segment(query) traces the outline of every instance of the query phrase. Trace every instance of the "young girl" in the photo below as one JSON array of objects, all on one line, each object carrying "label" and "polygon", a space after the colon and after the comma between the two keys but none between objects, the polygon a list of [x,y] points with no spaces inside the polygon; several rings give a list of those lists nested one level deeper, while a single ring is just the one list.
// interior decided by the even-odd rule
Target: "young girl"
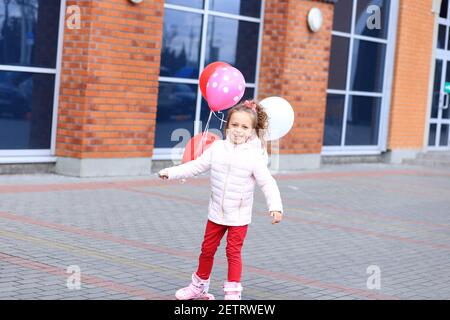
[{"label": "young girl", "polygon": [[273,218],[272,224],[279,223],[282,218],[283,209],[279,190],[275,181],[267,167],[267,156],[262,142],[264,133],[268,126],[267,115],[258,103],[248,100],[229,110],[225,130],[226,136],[225,140],[217,140],[197,159],[181,165],[164,169],[159,172],[159,176],[164,179],[180,179],[194,176],[211,169],[211,193],[208,211],[208,218],[197,271],[192,276],[192,281],[190,285],[177,291],[175,295],[178,300],[203,299],[215,299],[208,291],[214,256],[224,234],[228,230],[226,252],[228,263],[228,278],[223,287],[226,300],[241,300],[242,286],[240,282],[242,270],[241,251],[248,227],[251,221],[254,188],[256,182],[263,191],[270,214]]}]

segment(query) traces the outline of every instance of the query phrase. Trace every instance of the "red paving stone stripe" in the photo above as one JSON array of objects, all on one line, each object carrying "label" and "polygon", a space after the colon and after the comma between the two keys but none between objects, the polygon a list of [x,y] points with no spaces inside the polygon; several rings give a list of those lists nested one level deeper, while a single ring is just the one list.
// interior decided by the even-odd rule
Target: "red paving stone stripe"
[{"label": "red paving stone stripe", "polygon": [[[337,212],[351,215],[357,217],[365,216],[371,218],[375,218],[391,222],[393,221],[406,223],[433,228],[433,230],[442,229],[450,230],[450,225],[435,223],[424,221],[391,216],[384,214],[363,211],[341,206],[339,207],[308,200],[290,199],[292,198],[282,197],[284,204],[299,206],[312,206],[325,209],[331,209]],[[139,193],[161,197],[170,200],[187,202],[199,205],[207,205],[209,201],[200,200],[177,196],[165,195],[161,193],[138,190],[130,188],[121,188],[121,189]]]},{"label": "red paving stone stripe", "polygon": [[[63,191],[79,190],[106,189],[128,187],[138,187],[167,186],[180,185],[180,180],[172,180],[164,181],[157,179],[149,179],[147,180],[135,180],[123,181],[101,182],[87,182],[65,183],[41,184],[7,185],[0,185],[0,193],[19,193],[40,192]],[[344,172],[326,172],[310,173],[288,174],[281,174],[275,175],[277,180],[298,180],[321,179],[325,179],[347,177],[366,177],[375,176],[398,175],[426,175],[427,173],[415,170],[385,170],[383,171],[366,171]],[[194,185],[206,185],[209,181],[209,177],[188,178],[188,183]],[[439,175],[436,173],[432,172],[431,175]]]},{"label": "red paving stone stripe", "polygon": [[398,217],[390,216],[386,214],[377,213],[365,211],[358,210],[346,207],[340,206],[336,206],[328,204],[323,204],[315,201],[307,200],[303,200],[283,198],[283,203],[298,206],[313,206],[317,208],[330,209],[335,211],[341,214],[350,214],[356,217],[367,216],[365,217],[375,218],[387,221],[393,221],[407,223],[416,225],[420,226],[424,226],[433,228],[433,230],[438,229],[443,229],[450,230],[450,225],[441,224],[418,220]]},{"label": "red paving stone stripe", "polygon": [[378,293],[369,292],[368,290],[364,290],[352,288],[347,287],[332,283],[326,283],[321,281],[313,280],[300,276],[272,271],[249,266],[245,266],[245,269],[252,272],[279,280],[284,281],[293,281],[301,283],[305,285],[318,287],[328,289],[339,292],[343,293],[347,293],[351,295],[355,295],[371,299],[388,300],[399,300],[399,298],[395,296],[382,294]]},{"label": "red paving stone stripe", "polygon": [[187,252],[175,249],[156,246],[146,243],[135,241],[105,233],[77,228],[71,226],[43,221],[20,215],[2,212],[0,212],[0,218],[2,218],[10,220],[39,226],[66,232],[80,235],[97,239],[110,241],[133,247],[140,248],[148,250],[167,254],[189,258],[198,258],[198,256]]},{"label": "red paving stone stripe", "polygon": [[[0,212],[0,218],[3,218],[24,223],[55,229],[66,232],[78,234],[102,240],[106,240],[130,246],[168,254],[195,260],[197,260],[199,256],[185,251],[164,247],[152,245],[111,235],[106,233],[86,230],[64,225],[42,221],[31,218],[9,213]],[[263,269],[246,265],[246,269],[256,274],[265,276],[279,280],[286,280],[295,281],[303,285],[313,286],[321,288],[330,289],[335,291],[353,294],[364,297],[378,299],[397,299],[397,297],[377,294],[358,289],[343,286],[336,284],[324,282],[286,273],[275,272],[271,270]],[[227,261],[216,257],[215,262],[223,266],[227,266]]]},{"label": "red paving stone stripe", "polygon": [[124,190],[132,192],[137,193],[148,195],[155,196],[168,200],[178,201],[182,201],[198,205],[207,205],[207,201],[203,200],[195,199],[179,196],[173,196],[170,194],[166,194],[158,192],[147,191],[139,190],[128,187],[119,187],[116,189]]},{"label": "red paving stone stripe", "polygon": [[[346,207],[339,207],[308,200],[291,199],[283,196],[283,203],[298,206],[305,205],[314,206],[318,208],[331,209],[340,213],[349,213],[360,218],[362,216],[371,217],[388,221],[393,221],[413,224],[416,225],[429,227],[435,229],[443,229],[450,230],[450,225],[435,223],[424,221],[391,216],[384,214],[369,212],[367,212]],[[208,201],[178,196],[167,195],[160,192],[145,191],[126,187],[120,187],[120,189],[143,194],[160,197],[169,200],[188,202],[197,205],[207,205]]]},{"label": "red paving stone stripe", "polygon": [[[108,280],[106,280],[93,276],[87,275],[83,273],[81,276],[82,284],[86,283],[98,287],[106,288],[116,292],[128,294],[133,297],[144,298],[150,300],[173,300],[173,298],[171,297],[154,293],[135,287]],[[67,279],[68,275],[65,271],[56,267],[31,260],[7,254],[0,253],[0,260],[5,261],[11,264],[24,267],[28,269],[37,270],[51,275],[64,277],[64,279]]]},{"label": "red paving stone stripe", "polygon": [[411,244],[428,246],[437,249],[441,249],[450,250],[450,245],[425,241],[421,240],[417,240],[410,238],[392,235],[384,233],[376,232],[365,229],[350,227],[329,223],[311,220],[301,218],[299,217],[287,216],[283,219],[287,220],[305,223],[312,225],[318,225],[330,229],[335,229],[339,230],[353,233],[357,233],[371,236],[379,238],[385,240],[395,240]]},{"label": "red paving stone stripe", "polygon": [[284,174],[277,175],[276,178],[278,180],[306,179],[323,179],[336,178],[359,177],[367,177],[393,175],[415,175],[419,172],[415,170],[399,170],[393,170],[371,171],[357,171],[335,172],[326,172],[306,173]]},{"label": "red paving stone stripe", "polygon": [[[310,224],[316,224],[329,229],[340,229],[347,232],[357,233],[362,234],[374,236],[386,240],[395,240],[411,244],[418,244],[423,245],[430,246],[434,248],[450,249],[450,246],[445,244],[441,244],[418,240],[413,239],[405,237],[396,236],[384,233],[370,231],[370,230],[343,226],[335,224],[331,224],[323,222],[310,220],[306,220],[301,218],[289,215],[284,217],[284,219],[290,221],[302,222],[307,222]],[[192,204],[203,205],[207,206],[207,201],[189,199],[184,197],[174,196],[167,196],[160,193],[155,192],[137,191],[133,189],[129,188],[125,190],[156,196],[161,196],[162,198],[169,199],[175,201],[188,202]],[[261,212],[255,212],[257,215],[266,217],[268,215]]]}]

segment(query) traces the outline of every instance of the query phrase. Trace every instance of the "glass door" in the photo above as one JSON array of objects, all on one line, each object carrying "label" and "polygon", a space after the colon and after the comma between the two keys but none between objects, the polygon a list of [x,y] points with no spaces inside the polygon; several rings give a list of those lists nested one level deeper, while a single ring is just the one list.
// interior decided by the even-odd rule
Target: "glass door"
[{"label": "glass door", "polygon": [[450,149],[450,145],[449,141],[450,137],[450,111],[449,107],[450,103],[450,93],[445,92],[446,85],[448,87],[447,91],[450,91],[450,29],[450,20],[448,0],[443,0],[442,2],[438,28],[438,38],[436,43],[435,60],[435,69],[431,110],[429,126],[428,141],[428,149],[433,150],[446,150]]}]

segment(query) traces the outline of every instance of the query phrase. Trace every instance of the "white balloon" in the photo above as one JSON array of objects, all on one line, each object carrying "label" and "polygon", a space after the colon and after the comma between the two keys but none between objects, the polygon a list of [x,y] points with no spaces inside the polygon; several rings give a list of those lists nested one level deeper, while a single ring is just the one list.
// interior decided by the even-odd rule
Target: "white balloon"
[{"label": "white balloon", "polygon": [[293,125],[295,116],[294,111],[292,107],[289,102],[282,98],[274,96],[263,99],[260,103],[264,109],[268,116],[268,131],[265,136],[265,139],[268,141],[278,140],[289,132]]}]

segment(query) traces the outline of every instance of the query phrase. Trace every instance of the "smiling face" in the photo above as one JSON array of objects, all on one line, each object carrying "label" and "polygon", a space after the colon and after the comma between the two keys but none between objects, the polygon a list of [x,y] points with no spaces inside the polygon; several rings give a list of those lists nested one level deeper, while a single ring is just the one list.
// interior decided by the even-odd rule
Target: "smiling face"
[{"label": "smiling face", "polygon": [[252,115],[247,112],[241,111],[235,111],[231,116],[227,125],[227,135],[234,144],[241,144],[246,142],[248,138],[252,135],[253,131],[253,122]]}]

